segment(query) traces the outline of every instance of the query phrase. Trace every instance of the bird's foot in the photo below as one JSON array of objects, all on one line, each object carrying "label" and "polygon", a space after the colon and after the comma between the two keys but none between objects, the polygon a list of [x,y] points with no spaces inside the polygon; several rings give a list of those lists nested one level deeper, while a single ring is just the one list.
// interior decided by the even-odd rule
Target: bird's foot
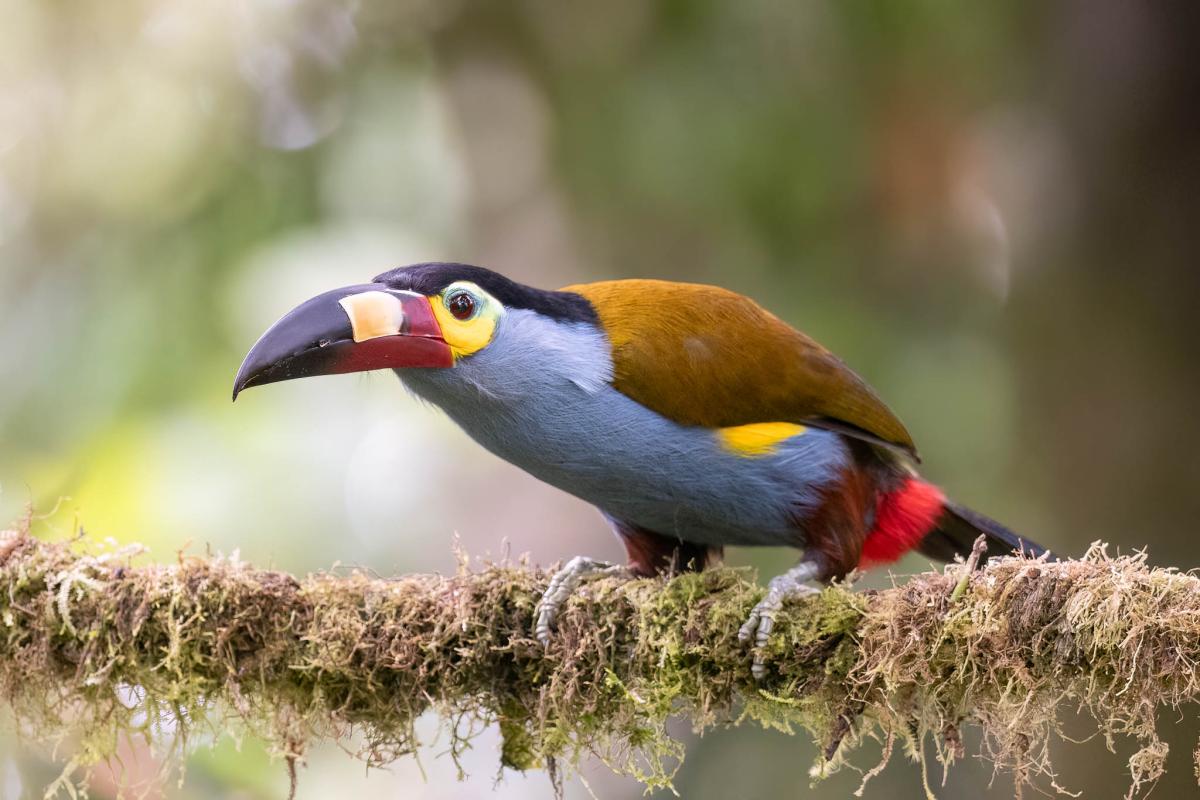
[{"label": "bird's foot", "polygon": [[584,578],[602,576],[632,576],[627,567],[582,556],[578,556],[573,558],[553,575],[537,606],[536,613],[535,636],[543,646],[548,646],[552,628],[563,606]]},{"label": "bird's foot", "polygon": [[817,565],[811,562],[802,562],[790,570],[772,579],[768,584],[768,591],[762,600],[756,604],[746,621],[739,630],[738,638],[741,643],[753,642],[754,652],[751,670],[755,680],[762,680],[766,672],[763,653],[774,625],[776,615],[785,600],[818,594],[820,590],[808,583],[818,575]]}]

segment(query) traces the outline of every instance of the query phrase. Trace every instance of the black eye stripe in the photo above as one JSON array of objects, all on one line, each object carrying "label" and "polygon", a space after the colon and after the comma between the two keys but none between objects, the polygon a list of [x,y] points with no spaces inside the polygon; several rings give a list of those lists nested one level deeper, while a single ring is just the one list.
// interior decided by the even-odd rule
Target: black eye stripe
[{"label": "black eye stripe", "polygon": [[457,319],[465,321],[473,315],[476,307],[476,303],[473,297],[468,293],[464,291],[458,291],[451,294],[447,301],[447,307],[451,314]]}]

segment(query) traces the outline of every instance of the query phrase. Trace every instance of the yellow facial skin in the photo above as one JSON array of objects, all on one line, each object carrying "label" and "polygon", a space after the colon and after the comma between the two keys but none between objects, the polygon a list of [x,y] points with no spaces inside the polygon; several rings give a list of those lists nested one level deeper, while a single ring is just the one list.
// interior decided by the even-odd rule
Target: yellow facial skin
[{"label": "yellow facial skin", "polygon": [[747,458],[760,457],[772,454],[782,442],[794,436],[803,434],[806,430],[804,426],[792,423],[775,422],[773,423],[758,423],[719,429],[717,433],[724,447],[735,454]]},{"label": "yellow facial skin", "polygon": [[[463,281],[451,284],[438,295],[430,298],[433,313],[440,326],[444,340],[450,346],[455,358],[468,356],[481,350],[492,341],[499,318],[504,312],[502,305],[474,283]],[[460,319],[450,311],[451,301],[460,293],[466,293],[474,302],[474,312],[469,318]]]}]

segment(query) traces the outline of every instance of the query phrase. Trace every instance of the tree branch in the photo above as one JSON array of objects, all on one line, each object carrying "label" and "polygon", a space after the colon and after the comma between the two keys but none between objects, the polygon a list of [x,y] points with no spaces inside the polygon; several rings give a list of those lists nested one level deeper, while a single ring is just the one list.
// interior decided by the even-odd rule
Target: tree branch
[{"label": "tree branch", "polygon": [[668,715],[685,714],[699,728],[748,718],[770,726],[807,729],[824,747],[815,773],[831,772],[867,733],[923,754],[930,745],[945,763],[962,756],[961,727],[980,726],[986,754],[1023,781],[1051,774],[1045,746],[1055,733],[1057,709],[1066,701],[1089,710],[1105,734],[1131,734],[1141,746],[1130,760],[1132,794],[1161,775],[1167,749],[1153,729],[1159,709],[1195,702],[1200,688],[1200,580],[1171,570],[1149,569],[1141,556],[1110,558],[1097,546],[1082,560],[1052,563],[1003,558],[970,575],[958,593],[965,564],[922,575],[887,591],[855,593],[838,587],[784,608],[769,648],[766,680],[753,682],[747,652],[737,641],[737,629],[762,591],[741,571],[725,568],[663,580],[596,580],[569,605],[548,651],[532,637],[533,611],[547,575],[525,566],[497,566],[447,577],[422,574],[384,581],[357,571],[296,578],[220,558],[182,558],[174,565],[132,566],[130,553],[91,554],[10,531],[0,534],[0,693],[25,729],[36,736],[79,735],[76,764],[92,764],[113,752],[120,734],[161,734],[166,719],[176,736],[235,723],[271,740],[288,759],[301,758],[305,742],[361,734],[361,756],[380,765],[415,750],[413,721],[429,708],[451,721],[455,754],[479,721],[500,723],[504,764],[518,768],[568,765],[589,751],[654,786],[668,782],[683,748],[663,732]]}]

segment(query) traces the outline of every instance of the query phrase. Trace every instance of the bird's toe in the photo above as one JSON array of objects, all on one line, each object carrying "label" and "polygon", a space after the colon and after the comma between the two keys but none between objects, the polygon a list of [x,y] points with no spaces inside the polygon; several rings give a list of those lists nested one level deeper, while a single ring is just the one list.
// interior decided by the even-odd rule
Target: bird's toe
[{"label": "bird's toe", "polygon": [[761,601],[754,606],[746,621],[739,630],[738,636],[740,643],[753,642],[753,651],[751,669],[752,675],[757,682],[765,678],[766,670],[764,651],[774,627],[777,615],[785,600],[809,596],[819,593],[819,589],[807,583],[805,578],[796,576],[789,573],[771,580],[766,594]]},{"label": "bird's toe", "polygon": [[536,608],[534,631],[536,639],[545,647],[549,646],[552,632],[562,608],[576,590],[583,579],[591,576],[623,575],[629,571],[624,567],[578,555],[553,574]]}]

